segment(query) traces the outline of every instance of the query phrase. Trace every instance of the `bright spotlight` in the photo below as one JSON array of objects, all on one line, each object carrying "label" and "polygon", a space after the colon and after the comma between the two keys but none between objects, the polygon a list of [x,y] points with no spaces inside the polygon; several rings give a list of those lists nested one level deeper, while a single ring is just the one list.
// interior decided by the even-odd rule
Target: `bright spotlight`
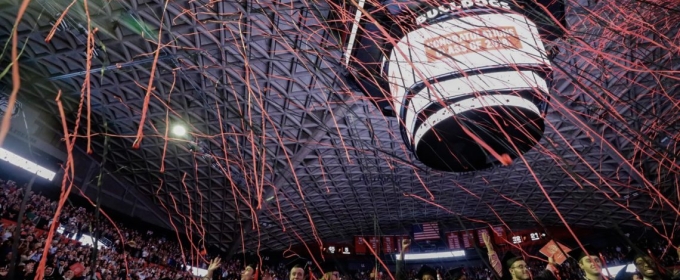
[{"label": "bright spotlight", "polygon": [[35,163],[2,148],[0,148],[0,160],[6,161],[27,171],[45,179],[52,181],[56,174],[56,173],[45,168]]},{"label": "bright spotlight", "polygon": [[180,125],[175,125],[172,130],[174,135],[179,136],[184,136],[186,133],[187,132],[185,127]]}]

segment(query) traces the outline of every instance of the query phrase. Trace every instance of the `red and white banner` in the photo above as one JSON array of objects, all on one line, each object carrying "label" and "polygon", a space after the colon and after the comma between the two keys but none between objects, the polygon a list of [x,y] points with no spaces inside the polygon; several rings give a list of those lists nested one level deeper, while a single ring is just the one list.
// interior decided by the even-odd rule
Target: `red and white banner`
[{"label": "red and white banner", "polygon": [[477,231],[477,235],[479,240],[479,244],[482,246],[483,246],[487,245],[485,244],[483,238],[483,234],[489,234],[489,230],[485,228],[481,229],[478,229]]},{"label": "red and white banner", "polygon": [[462,236],[464,248],[474,248],[474,231],[463,231],[462,234]]},{"label": "red and white banner", "polygon": [[367,250],[365,237],[360,236],[355,236],[355,253],[358,255],[365,255]]},{"label": "red and white banner", "polygon": [[366,237],[368,238],[368,242],[373,250],[374,253],[376,254],[380,254],[380,250],[379,252],[380,246],[380,238],[376,236],[369,236],[371,237]]},{"label": "red and white banner", "polygon": [[382,249],[383,253],[388,254],[389,254],[393,253],[397,251],[395,244],[395,237],[391,236],[385,236],[383,237],[382,238]]},{"label": "red and white banner", "polygon": [[448,243],[449,249],[455,250],[460,249],[462,248],[459,235],[458,232],[448,232],[446,235]]},{"label": "red and white banner", "polygon": [[507,235],[505,233],[503,226],[494,226],[492,229],[494,233],[494,243],[497,244],[505,244],[507,239]]},{"label": "red and white banner", "polygon": [[396,239],[397,245],[396,243],[397,252],[400,253],[401,253],[402,249],[402,241],[405,239],[410,239],[410,237],[406,236],[400,236],[396,237]]}]

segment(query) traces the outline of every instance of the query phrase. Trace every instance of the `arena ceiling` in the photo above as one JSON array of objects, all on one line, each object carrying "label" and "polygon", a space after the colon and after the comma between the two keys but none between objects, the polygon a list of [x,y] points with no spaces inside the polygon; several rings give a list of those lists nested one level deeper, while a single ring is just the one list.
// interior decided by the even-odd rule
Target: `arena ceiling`
[{"label": "arena ceiling", "polygon": [[[672,225],[677,212],[677,144],[680,113],[678,99],[679,35],[671,23],[680,19],[679,7],[671,1],[567,1],[568,37],[555,43],[560,51],[554,61],[555,75],[546,131],[539,145],[509,166],[460,174],[437,172],[422,165],[404,147],[395,118],[385,118],[365,96],[347,86],[342,61],[345,44],[339,22],[351,27],[354,14],[337,11],[335,4],[324,1],[162,1],[148,0],[114,1],[88,0],[87,12],[82,1],[74,1],[51,39],[46,41],[52,27],[72,1],[36,0],[30,2],[17,28],[19,47],[26,46],[19,60],[21,84],[18,98],[51,118],[60,120],[56,97],[60,90],[69,130],[79,119],[76,171],[83,178],[92,178],[94,172],[88,165],[103,160],[105,135],[110,136],[105,168],[112,180],[105,185],[105,204],[115,208],[129,194],[144,202],[151,216],[143,217],[197,236],[205,235],[204,241],[225,250],[239,247],[281,249],[305,240],[349,240],[355,235],[373,233],[377,227],[383,233],[408,233],[412,223],[439,220],[446,229],[459,229],[458,216],[466,226],[480,225],[476,220],[518,228],[540,224],[549,225],[611,226]],[[0,42],[4,44],[3,66],[11,62],[9,37],[22,0],[0,2]],[[170,131],[173,124],[186,124],[192,137],[174,137]],[[86,157],[88,120],[91,127],[91,157]],[[8,95],[13,85],[10,71],[2,80]],[[89,95],[91,112],[88,118],[87,101],[79,113],[79,102]],[[142,139],[134,146],[143,115]],[[63,131],[59,122],[53,123],[54,131]],[[89,93],[82,85],[89,78]],[[88,67],[86,55],[93,53]]]}]

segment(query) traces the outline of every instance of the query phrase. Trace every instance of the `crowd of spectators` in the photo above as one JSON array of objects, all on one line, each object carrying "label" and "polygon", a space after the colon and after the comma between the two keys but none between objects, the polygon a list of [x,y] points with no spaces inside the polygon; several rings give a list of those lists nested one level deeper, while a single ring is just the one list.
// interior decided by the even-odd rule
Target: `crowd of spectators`
[{"label": "crowd of spectators", "polygon": [[[96,225],[94,213],[83,208],[65,204],[59,217],[59,225],[63,230],[61,234],[56,231],[48,253],[44,279],[51,280],[83,280],[158,279],[169,280],[188,279],[194,277],[187,269],[183,262],[179,244],[156,235],[151,230],[139,231],[119,224],[115,226],[107,222],[98,223],[101,230],[101,240],[108,241],[106,246],[100,247],[96,260],[93,261],[93,248],[75,241],[86,235],[91,235]],[[19,261],[16,265],[14,279],[26,280],[35,278],[37,264],[41,259],[46,240],[46,232],[51,225],[53,216],[58,206],[57,202],[41,195],[30,192],[24,215],[22,219],[18,250]],[[14,182],[0,180],[0,217],[6,221],[14,222],[18,220],[24,190]],[[7,279],[10,268],[13,235],[16,228],[14,223],[8,223],[6,227],[0,224],[1,241],[0,250],[0,279]],[[288,278],[288,267],[282,263],[274,264],[267,262],[258,271],[258,280],[282,280]],[[222,280],[238,280],[245,266],[240,259],[222,261],[222,266],[215,278]],[[362,280],[389,279],[386,273],[379,273],[377,278],[370,268],[362,265],[362,269],[342,270],[342,280]],[[607,261],[608,267],[627,263],[624,257],[630,248],[623,246],[615,246],[604,249],[601,253]],[[494,279],[494,272],[479,262],[477,265],[465,265],[467,279],[484,280]],[[562,280],[575,280],[582,279],[578,266],[572,259],[561,265],[560,274]],[[643,246],[659,252],[666,248],[663,241],[643,241]],[[526,260],[533,273],[538,273],[546,264],[534,258]],[[669,266],[677,263],[676,254],[657,254],[664,257],[660,259],[662,265]],[[417,267],[412,267],[406,272],[412,280],[417,272]],[[201,268],[206,268],[206,262],[188,261]],[[436,267],[440,271],[445,271],[458,265]],[[211,258],[206,255],[204,259]]]},{"label": "crowd of spectators", "polygon": [[[657,260],[661,267],[673,267],[679,264],[678,256],[672,246],[667,248],[667,244],[664,240],[644,239],[635,243],[638,248],[645,248],[651,252],[654,256],[659,256]],[[623,245],[604,247],[598,249],[604,259],[607,267],[613,267],[627,265],[633,263],[630,252],[633,248]],[[559,266],[559,279],[564,280],[584,280],[582,272],[577,263],[573,258],[569,258]],[[494,274],[490,268],[480,264],[478,265],[471,265],[465,266],[466,274],[468,280],[489,280],[494,279]],[[541,270],[545,269],[547,263],[535,258],[526,258],[525,260],[533,276],[538,275]],[[440,266],[436,268],[439,271],[446,271],[457,266],[453,265],[451,266]],[[417,272],[416,268],[409,271],[409,275],[415,275]],[[504,255],[500,251],[499,255]]]},{"label": "crowd of spectators", "polygon": [[[94,214],[81,207],[75,207],[65,203],[59,218],[59,225],[63,227],[63,234],[56,232],[50,245],[44,279],[55,280],[87,280],[92,274],[91,269],[95,269],[96,278],[105,280],[124,279],[177,279],[191,277],[191,273],[183,270],[178,244],[155,236],[151,231],[141,232],[119,225],[117,229],[109,223],[105,222],[100,223],[102,240],[110,240],[110,246],[100,246],[97,258],[93,263],[93,247],[74,241],[93,231],[95,221]],[[18,247],[19,261],[16,265],[14,279],[34,279],[37,267],[42,255],[46,240],[46,232],[52,224],[52,219],[58,204],[44,196],[30,192],[21,225],[21,234]],[[17,221],[25,189],[13,182],[0,180],[0,217],[7,221]],[[14,223],[1,225],[2,241],[0,248],[0,277],[7,279],[12,253],[13,237],[16,227]]]}]

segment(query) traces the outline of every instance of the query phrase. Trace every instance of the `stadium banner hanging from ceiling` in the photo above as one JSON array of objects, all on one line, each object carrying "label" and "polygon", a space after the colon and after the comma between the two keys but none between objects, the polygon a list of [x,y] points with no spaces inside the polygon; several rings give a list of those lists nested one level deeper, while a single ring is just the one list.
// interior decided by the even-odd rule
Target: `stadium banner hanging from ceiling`
[{"label": "stadium banner hanging from ceiling", "polygon": [[376,255],[379,254],[380,254],[380,238],[377,236],[369,236],[368,238],[367,236],[368,243],[370,246],[372,250],[371,254],[375,253]]},{"label": "stadium banner hanging from ceiling", "polygon": [[407,240],[411,238],[408,236],[399,236],[396,238],[397,246],[397,252],[400,253],[401,253],[403,249],[402,246],[402,242],[405,240]]},{"label": "stadium banner hanging from ceiling", "polygon": [[355,250],[355,254],[360,255],[365,255],[367,250],[366,245],[366,241],[364,237],[362,236],[356,236],[354,237],[355,241],[355,247],[354,245]]},{"label": "stadium banner hanging from ceiling", "polygon": [[396,237],[392,236],[383,236],[382,239],[382,252],[385,254],[390,254],[396,252],[397,250],[395,241]]},{"label": "stadium banner hanging from ceiling", "polygon": [[447,240],[449,248],[449,249],[454,250],[462,249],[461,243],[460,241],[459,232],[447,232],[446,235]]},{"label": "stadium banner hanging from ceiling", "polygon": [[355,236],[355,254],[360,255],[372,255],[371,250],[367,247],[369,246],[375,254],[381,254],[380,249],[381,241],[380,237],[376,236]]},{"label": "stadium banner hanging from ceiling", "polygon": [[475,240],[474,235],[475,231],[473,230],[466,230],[468,231],[463,231],[461,232],[461,236],[463,241],[463,245],[465,249],[472,248],[474,248],[474,244]]},{"label": "stadium banner hanging from ceiling", "polygon": [[486,246],[483,239],[483,234],[486,234],[490,236],[491,237],[489,234],[489,230],[487,228],[483,228],[481,229],[477,229],[477,235],[480,247],[481,246]]},{"label": "stadium banner hanging from ceiling", "polygon": [[354,253],[358,255],[367,255],[372,254],[368,248],[369,245],[377,255],[383,253],[383,254],[400,253],[402,249],[401,246],[403,239],[411,239],[407,236],[354,236]]},{"label": "stadium banner hanging from ceiling", "polygon": [[494,239],[494,243],[498,245],[505,244],[506,244],[507,240],[507,236],[503,227],[504,226],[494,226],[492,228]]}]

